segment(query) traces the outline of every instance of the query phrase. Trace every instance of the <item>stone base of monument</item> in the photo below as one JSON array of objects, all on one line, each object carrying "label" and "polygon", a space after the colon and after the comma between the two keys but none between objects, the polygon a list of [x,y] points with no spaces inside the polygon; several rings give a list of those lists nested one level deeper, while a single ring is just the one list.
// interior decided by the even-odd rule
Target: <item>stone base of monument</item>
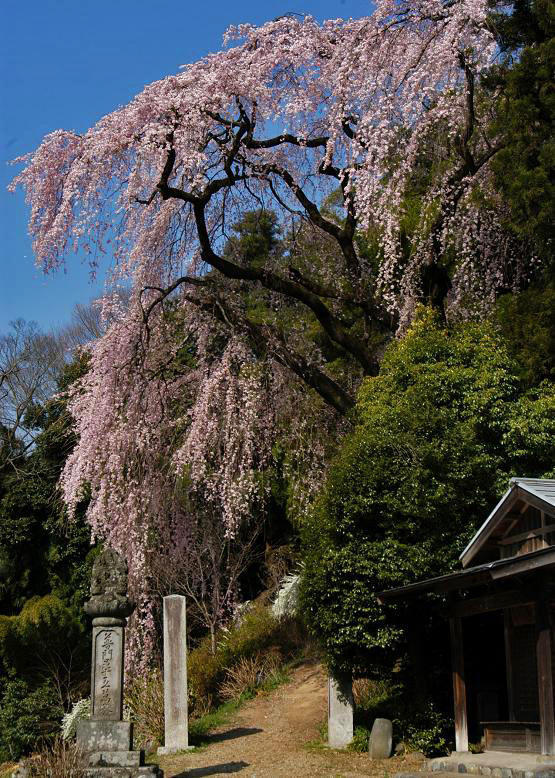
[{"label": "stone base of monument", "polygon": [[127,721],[98,721],[85,719],[77,722],[77,739],[84,751],[89,752],[127,752],[132,750],[133,724]]},{"label": "stone base of monument", "polygon": [[165,755],[171,755],[185,751],[192,750],[195,746],[190,746],[160,746],[157,750],[157,754],[162,756]]},{"label": "stone base of monument", "polygon": [[88,755],[89,766],[86,772],[87,778],[138,778],[138,776],[149,776],[163,778],[163,773],[157,765],[144,765],[144,752],[132,750],[132,723],[122,721],[97,721],[83,720],[77,724],[77,739]]}]

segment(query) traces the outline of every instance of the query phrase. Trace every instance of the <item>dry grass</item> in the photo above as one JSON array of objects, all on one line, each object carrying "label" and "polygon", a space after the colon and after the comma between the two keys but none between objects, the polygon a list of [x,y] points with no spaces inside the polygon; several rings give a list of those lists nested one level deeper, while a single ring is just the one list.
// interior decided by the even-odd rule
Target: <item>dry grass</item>
[{"label": "dry grass", "polygon": [[164,742],[164,696],[162,675],[159,669],[155,669],[142,676],[136,677],[128,686],[125,698],[125,702],[130,711],[130,715],[134,725],[134,735],[136,747],[149,751]]},{"label": "dry grass", "polygon": [[360,678],[353,681],[353,696],[355,705],[359,707],[364,704],[368,698],[373,695],[375,683],[369,679],[365,678]]},{"label": "dry grass", "polygon": [[279,652],[258,653],[250,657],[243,657],[232,667],[227,670],[224,681],[220,685],[218,692],[220,697],[225,700],[239,699],[244,693],[252,693],[272,675],[277,671],[281,663]]},{"label": "dry grass", "polygon": [[374,680],[366,678],[361,678],[353,680],[353,694],[354,702],[356,707],[365,710],[375,705],[388,698],[391,694],[391,687],[386,681]]},{"label": "dry grass", "polygon": [[24,761],[22,765],[27,769],[29,778],[85,778],[88,759],[82,748],[73,742],[68,742],[59,737],[51,745],[33,757]]}]

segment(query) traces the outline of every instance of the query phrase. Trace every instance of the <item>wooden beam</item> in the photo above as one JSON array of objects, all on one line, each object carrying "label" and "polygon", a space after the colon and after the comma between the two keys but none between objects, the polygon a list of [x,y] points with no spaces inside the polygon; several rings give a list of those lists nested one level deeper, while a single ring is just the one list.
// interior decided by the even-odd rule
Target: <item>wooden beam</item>
[{"label": "wooden beam", "polygon": [[518,490],[511,486],[510,490],[506,494],[500,501],[492,513],[476,534],[461,556],[462,567],[466,567],[490,537],[495,528],[503,521],[505,516],[515,505],[520,498],[517,494]]},{"label": "wooden beam", "polygon": [[504,637],[505,647],[506,669],[506,678],[508,705],[509,721],[515,721],[515,699],[513,673],[513,659],[512,654],[513,632],[513,627],[510,608],[504,609]]},{"label": "wooden beam", "polygon": [[[540,510],[545,511],[548,516],[555,518],[555,509],[545,500],[538,496],[532,494],[519,486],[517,489],[518,497],[530,505]],[[522,513],[527,507],[529,506],[523,506]]]},{"label": "wooden beam", "polygon": [[468,751],[468,732],[465,677],[464,672],[464,659],[462,625],[460,617],[450,617],[450,631],[454,701],[456,752]]},{"label": "wooden beam", "polygon": [[[546,568],[555,564],[555,546],[551,546],[546,549],[511,558],[510,564],[497,568],[492,566],[491,573],[492,580],[496,580],[528,572],[541,571],[542,568]],[[535,554],[538,556],[531,556]]]},{"label": "wooden beam", "polygon": [[540,728],[541,751],[542,755],[555,755],[555,722],[552,665],[552,630],[549,605],[547,598],[543,596],[537,601],[536,610],[536,641]]},{"label": "wooden beam", "polygon": [[454,600],[451,609],[452,615],[458,617],[466,617],[497,610],[501,610],[516,605],[523,605],[533,602],[535,598],[527,592],[522,590],[511,590],[504,592],[499,592],[470,599],[458,600]]},{"label": "wooden beam", "polygon": [[543,535],[555,532],[555,524],[549,524],[551,525],[544,526],[511,536],[505,536],[502,540],[497,541],[499,545],[504,545],[516,543],[520,541],[537,537],[542,537]]}]

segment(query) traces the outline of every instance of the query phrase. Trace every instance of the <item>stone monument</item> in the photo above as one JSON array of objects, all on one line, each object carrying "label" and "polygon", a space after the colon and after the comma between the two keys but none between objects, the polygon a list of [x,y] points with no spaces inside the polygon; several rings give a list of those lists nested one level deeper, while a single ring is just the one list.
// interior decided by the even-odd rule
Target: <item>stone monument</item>
[{"label": "stone monument", "polygon": [[164,745],[158,749],[158,754],[169,754],[188,749],[187,670],[186,623],[186,597],[179,595],[171,595],[163,598],[164,650],[164,703],[165,741]]},{"label": "stone monument", "polygon": [[392,745],[392,721],[382,718],[376,718],[373,725],[369,739],[369,756],[373,759],[385,759],[391,757]]},{"label": "stone monument", "polygon": [[333,748],[345,748],[351,741],[353,737],[353,720],[354,704],[352,690],[352,680],[348,678],[336,678],[330,675],[328,685],[328,745]]},{"label": "stone monument", "polygon": [[158,766],[144,766],[144,752],[133,750],[132,722],[123,721],[123,689],[124,643],[126,619],[134,610],[134,604],[127,596],[127,565],[118,553],[108,548],[97,557],[93,565],[91,585],[91,597],[84,607],[85,612],[93,618],[91,692],[91,719],[79,721],[77,728],[77,740],[89,758],[88,778],[105,778],[145,776],[163,776]]}]

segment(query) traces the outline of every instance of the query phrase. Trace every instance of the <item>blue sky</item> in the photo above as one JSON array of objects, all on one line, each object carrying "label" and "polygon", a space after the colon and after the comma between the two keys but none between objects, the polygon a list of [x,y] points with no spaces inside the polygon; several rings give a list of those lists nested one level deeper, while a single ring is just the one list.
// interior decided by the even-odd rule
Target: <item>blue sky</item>
[{"label": "blue sky", "polygon": [[223,34],[228,25],[243,22],[261,23],[287,12],[309,13],[317,18],[359,17],[370,13],[370,0],[234,0],[193,1],[182,0],[12,0],[2,4],[0,46],[0,333],[5,331],[9,321],[19,317],[37,321],[44,329],[66,322],[75,302],[87,302],[101,290],[101,281],[91,285],[88,270],[76,257],[70,258],[66,273],[45,276],[36,268],[27,229],[28,210],[21,192],[10,194],[5,189],[17,170],[7,165],[8,161],[35,148],[45,134],[58,128],[84,131],[102,116],[128,101],[146,84],[178,70],[179,66],[220,48]]}]

